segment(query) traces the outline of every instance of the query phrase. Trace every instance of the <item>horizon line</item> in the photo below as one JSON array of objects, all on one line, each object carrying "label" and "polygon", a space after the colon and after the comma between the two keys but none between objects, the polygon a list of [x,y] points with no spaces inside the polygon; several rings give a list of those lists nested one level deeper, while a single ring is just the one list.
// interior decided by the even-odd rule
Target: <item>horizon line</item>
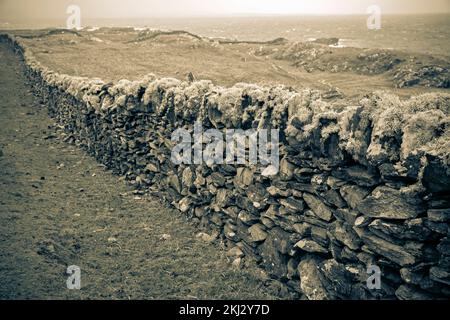
[{"label": "horizon line", "polygon": [[[262,17],[322,17],[339,16],[343,17],[348,16],[366,16],[369,14],[363,13],[253,13],[241,13],[219,14],[201,14],[179,15],[158,15],[136,16],[125,17],[121,16],[96,16],[98,17],[88,16],[83,19],[115,19],[119,20],[124,19],[170,19],[193,18],[239,18]],[[450,11],[444,12],[399,13],[393,12],[382,14],[386,16],[410,16],[433,15],[449,15]],[[28,20],[32,21],[41,20],[58,20],[66,17],[38,17],[28,18],[12,18],[10,19],[0,18],[0,20],[12,20],[10,21],[19,20]]]}]

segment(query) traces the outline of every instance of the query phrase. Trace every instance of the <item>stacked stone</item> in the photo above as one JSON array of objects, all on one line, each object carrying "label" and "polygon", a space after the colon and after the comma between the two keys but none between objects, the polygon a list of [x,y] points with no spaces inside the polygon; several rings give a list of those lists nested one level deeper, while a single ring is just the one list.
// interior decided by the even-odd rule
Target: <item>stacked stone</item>
[{"label": "stacked stone", "polygon": [[[184,82],[174,79],[157,79],[151,75],[135,82],[123,80],[115,84],[107,84],[98,79],[77,78],[51,72],[43,67],[14,38],[2,38],[10,42],[24,58],[28,75],[38,94],[45,99],[51,114],[64,128],[68,139],[83,148],[116,173],[123,175],[138,187],[158,194],[203,228],[208,228],[225,242],[234,265],[244,265],[251,261],[260,264],[273,277],[310,299],[374,299],[378,298],[429,299],[450,297],[449,257],[450,177],[450,94],[427,94],[404,101],[393,95],[378,92],[364,99],[356,107],[323,101],[320,92],[311,90],[296,92],[283,87],[265,88],[241,83],[231,88],[217,87],[208,81]],[[172,146],[171,135],[176,128],[184,128],[192,132],[195,121],[200,121],[205,129],[216,128],[223,131],[227,128],[280,128],[280,173],[274,176],[263,175],[261,167],[253,165],[174,165],[170,159]],[[381,268],[381,289],[371,289],[367,286],[368,270],[372,265]]]}]

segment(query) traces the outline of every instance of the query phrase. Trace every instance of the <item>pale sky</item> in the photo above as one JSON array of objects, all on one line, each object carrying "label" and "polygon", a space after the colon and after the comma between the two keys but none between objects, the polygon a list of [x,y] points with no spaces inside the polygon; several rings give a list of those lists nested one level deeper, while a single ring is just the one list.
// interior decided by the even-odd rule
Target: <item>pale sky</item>
[{"label": "pale sky", "polygon": [[54,18],[58,19],[66,17],[66,9],[68,5],[75,4],[80,6],[83,17],[88,18],[129,18],[162,17],[208,16],[227,15],[268,14],[365,14],[367,6],[374,4],[379,5],[385,14],[440,13],[450,13],[450,0],[0,0],[0,18],[4,20],[13,19],[43,19]]}]

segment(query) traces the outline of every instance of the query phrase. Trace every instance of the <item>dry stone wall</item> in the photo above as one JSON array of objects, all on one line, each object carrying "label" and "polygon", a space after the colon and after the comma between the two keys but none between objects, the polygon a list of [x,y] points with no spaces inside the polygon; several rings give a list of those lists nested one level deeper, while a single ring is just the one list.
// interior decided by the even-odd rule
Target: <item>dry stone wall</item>
[{"label": "dry stone wall", "polygon": [[[210,238],[223,240],[235,265],[244,265],[251,261],[260,264],[271,276],[310,299],[433,299],[450,297],[450,245],[449,230],[450,208],[450,129],[450,94],[427,94],[404,100],[388,93],[375,93],[362,99],[358,105],[325,102],[318,91],[308,90],[296,92],[283,87],[265,88],[247,84],[238,84],[230,88],[217,87],[208,81],[187,82],[150,75],[139,81],[123,80],[113,84],[94,79],[59,74],[43,66],[21,44],[19,39],[4,34],[0,39],[8,43],[23,58],[27,73],[36,93],[47,105],[51,116],[64,128],[67,140],[74,142],[117,174],[123,175],[138,187],[161,196],[204,230],[209,229]],[[248,165],[174,165],[170,159],[172,145],[171,134],[178,127],[192,131],[195,120],[200,121],[204,128],[278,128],[280,132],[280,173],[274,176],[263,176],[259,167]],[[371,265],[381,268],[381,289],[369,289],[366,283]]]}]

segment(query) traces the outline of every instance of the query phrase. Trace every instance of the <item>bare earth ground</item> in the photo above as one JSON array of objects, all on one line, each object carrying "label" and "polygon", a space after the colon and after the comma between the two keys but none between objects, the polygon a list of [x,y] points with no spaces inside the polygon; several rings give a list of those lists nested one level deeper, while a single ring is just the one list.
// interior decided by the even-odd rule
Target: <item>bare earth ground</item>
[{"label": "bare earth ground", "polygon": [[[359,54],[361,49],[352,48],[332,49],[327,46],[318,46],[317,51],[324,48],[327,53],[320,58],[320,64],[314,66],[312,71],[295,65],[296,57],[281,59],[276,56],[286,54],[291,43],[279,42],[255,43],[249,42],[229,42],[216,39],[202,38],[186,33],[164,33],[153,31],[148,33],[136,31],[132,28],[103,28],[95,31],[63,32],[53,30],[27,31],[12,32],[22,37],[27,48],[33,52],[38,60],[52,70],[74,76],[98,77],[105,81],[117,81],[121,79],[137,80],[149,73],[153,73],[160,77],[172,77],[182,80],[186,80],[186,76],[190,71],[198,79],[208,79],[219,85],[228,87],[240,82],[271,86],[282,84],[296,89],[309,88],[324,90],[336,88],[350,98],[359,96],[378,90],[388,90],[405,97],[431,91],[448,91],[448,89],[418,87],[397,89],[388,74],[361,74],[349,72],[330,72],[326,69],[325,64],[338,64]],[[404,60],[417,59],[427,64],[433,64],[437,61],[426,56],[417,56],[399,52],[394,52]],[[306,57],[300,61],[314,56],[316,50],[310,49]]]},{"label": "bare earth ground", "polygon": [[[0,299],[91,299],[95,298],[130,299],[177,299],[181,298],[244,299],[275,299],[280,293],[276,283],[264,278],[264,274],[258,271],[234,270],[218,246],[195,239],[196,229],[190,225],[176,212],[166,207],[157,199],[136,199],[129,187],[75,147],[66,144],[60,140],[44,108],[38,104],[28,89],[17,59],[3,43],[0,47],[0,286]],[[67,290],[65,269],[69,265],[78,265],[81,269],[82,290]],[[170,239],[161,240],[162,234],[170,234]]]}]

